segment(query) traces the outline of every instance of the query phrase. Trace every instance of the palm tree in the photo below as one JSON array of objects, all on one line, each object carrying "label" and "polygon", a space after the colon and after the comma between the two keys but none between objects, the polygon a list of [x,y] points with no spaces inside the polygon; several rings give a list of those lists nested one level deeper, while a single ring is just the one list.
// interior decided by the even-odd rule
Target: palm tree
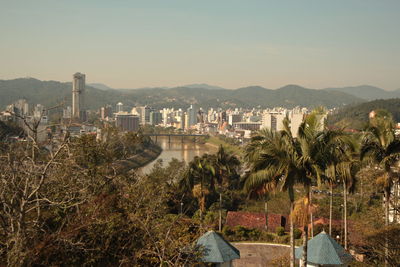
[{"label": "palm tree", "polygon": [[[327,130],[323,132],[322,138],[322,142],[324,160],[325,164],[324,171],[325,172],[324,179],[328,182],[330,189],[330,199],[329,222],[329,235],[333,234],[332,233],[332,213],[333,191],[333,185],[339,181],[344,181],[340,174],[338,171],[338,165],[345,162],[353,161],[354,156],[356,149],[355,140],[349,135],[344,133],[344,131],[340,129],[341,130]],[[341,165],[341,170],[343,170],[344,165]],[[349,183],[347,183],[346,188],[348,188]]]},{"label": "palm tree", "polygon": [[[321,175],[325,167],[324,154],[324,144],[322,143],[324,135],[324,133],[322,130],[322,126],[319,115],[325,110],[320,109],[316,109],[310,114],[304,120],[299,127],[298,132],[298,140],[301,146],[302,156],[304,161],[308,163],[311,169],[308,173],[317,184],[321,184]],[[311,232],[312,237],[313,235],[313,215],[312,211],[309,207],[312,203],[312,196],[311,183],[305,191],[308,191],[307,204],[307,213],[308,211],[310,216]]]},{"label": "palm tree", "polygon": [[[395,137],[392,115],[388,112],[383,110],[377,110],[373,118],[370,119],[369,126],[363,138],[360,156],[361,160],[368,159],[382,166],[386,173],[383,180],[384,188],[385,210],[385,227],[389,226],[389,206],[393,181],[394,180],[393,176],[392,168],[398,161],[400,157],[400,140]],[[385,263],[387,266],[387,257],[388,251],[386,248],[385,257]]]},{"label": "palm tree", "polygon": [[379,115],[377,114],[375,118],[371,119],[370,124],[364,137],[362,142],[362,146],[360,156],[362,160],[366,158],[382,166],[386,173],[384,183],[385,205],[385,223],[387,227],[389,224],[389,205],[391,190],[393,183],[393,177],[392,168],[399,159],[400,157],[400,140],[395,137],[393,123],[392,119],[390,114],[384,113],[384,111],[380,111]]},{"label": "palm tree", "polygon": [[[294,188],[295,184],[302,184],[307,189],[311,184],[311,173],[313,173],[313,169],[308,158],[303,153],[302,148],[307,147],[294,138],[291,133],[289,125],[289,121],[285,118],[284,123],[284,130],[277,132],[266,130],[259,131],[257,135],[253,137],[250,143],[246,148],[246,157],[250,164],[250,174],[245,181],[244,188],[247,192],[267,192],[279,186],[282,191],[287,191],[290,203],[290,208],[291,214],[293,213],[295,196],[294,195]],[[290,254],[291,260],[290,266],[295,267],[294,249],[293,219],[290,215],[290,240],[291,250]],[[305,241],[307,243],[308,227],[307,223],[304,228],[304,232],[306,236]],[[306,250],[302,256],[307,257]],[[307,249],[306,243],[304,248]],[[306,197],[310,197],[308,193]]]},{"label": "palm tree", "polygon": [[203,218],[203,213],[206,208],[206,196],[209,192],[208,188],[214,191],[215,181],[215,169],[212,163],[211,155],[205,154],[201,157],[196,156],[189,164],[188,169],[185,174],[181,182],[181,187],[185,188],[187,191],[192,192],[195,197],[198,198],[200,215],[200,222]]},{"label": "palm tree", "polygon": [[225,150],[221,144],[216,154],[215,165],[217,180],[219,187],[219,231],[223,230],[222,229],[222,189],[225,187],[230,187],[231,183],[230,179],[232,176],[237,174],[237,169],[240,165],[240,162],[236,156],[228,154]]},{"label": "palm tree", "polygon": [[336,167],[337,174],[343,185],[343,205],[344,211],[343,215],[344,225],[344,247],[347,251],[348,245],[348,235],[347,212],[347,196],[348,192],[350,193],[354,192],[356,181],[356,175],[359,170],[359,166],[360,166],[358,161],[349,159],[348,161],[344,161],[339,163]]}]

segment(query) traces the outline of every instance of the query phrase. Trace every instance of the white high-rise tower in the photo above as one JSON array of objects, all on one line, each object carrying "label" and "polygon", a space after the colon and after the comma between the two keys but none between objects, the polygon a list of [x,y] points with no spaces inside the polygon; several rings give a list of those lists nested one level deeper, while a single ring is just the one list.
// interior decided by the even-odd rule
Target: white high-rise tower
[{"label": "white high-rise tower", "polygon": [[84,117],[83,112],[84,114],[84,102],[85,82],[85,74],[83,74],[78,72],[73,75],[72,97],[72,117],[76,119],[83,119]]}]

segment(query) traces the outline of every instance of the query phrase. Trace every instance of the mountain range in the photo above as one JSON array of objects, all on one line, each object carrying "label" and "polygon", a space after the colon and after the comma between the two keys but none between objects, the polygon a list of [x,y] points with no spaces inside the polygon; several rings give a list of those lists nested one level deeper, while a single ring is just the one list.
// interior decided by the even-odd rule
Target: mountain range
[{"label": "mountain range", "polygon": [[[296,85],[289,85],[276,89],[268,89],[258,86],[252,86],[236,89],[226,89],[205,84],[196,84],[170,88],[114,89],[104,84],[95,83],[86,85],[87,92],[85,98],[88,109],[96,109],[106,104],[115,104],[122,101],[126,106],[150,105],[155,108],[169,107],[180,108],[186,108],[191,104],[196,104],[200,107],[206,108],[213,107],[221,107],[225,108],[232,107],[260,107],[264,108],[280,106],[290,108],[297,106],[301,106],[310,108],[322,105],[328,108],[336,107],[363,102],[373,99],[400,97],[400,90],[390,92],[376,87],[365,86],[323,89],[319,90],[306,88]],[[20,78],[11,80],[0,80],[0,108],[21,98],[26,98],[31,104],[40,103],[48,107],[62,103],[69,106],[71,102],[71,82],[43,81],[32,78]]]},{"label": "mountain range", "polygon": [[352,87],[332,88],[327,88],[323,90],[332,91],[338,91],[350,94],[354,96],[357,96],[362,98],[366,100],[387,99],[394,98],[399,98],[400,96],[400,89],[399,89],[392,91],[387,91],[383,89],[376,87],[368,85],[363,85],[359,86]]}]

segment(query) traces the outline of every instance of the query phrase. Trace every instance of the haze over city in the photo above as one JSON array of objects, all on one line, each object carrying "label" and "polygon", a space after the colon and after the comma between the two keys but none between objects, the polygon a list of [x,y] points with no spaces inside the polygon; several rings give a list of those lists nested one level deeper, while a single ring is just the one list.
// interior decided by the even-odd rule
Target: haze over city
[{"label": "haze over city", "polygon": [[5,1],[1,0],[0,31],[2,35],[0,46],[0,57],[4,67],[0,68],[0,79],[10,79],[29,76],[43,80],[70,81],[70,74],[80,70],[88,75],[88,82],[104,83],[114,88],[132,88],[166,86],[170,87],[195,83],[206,83],[227,88],[237,88],[252,85],[258,85],[273,89],[289,84],[297,84],[310,88],[321,88],[370,84],[389,90],[400,89],[400,54],[398,50],[400,43],[398,12],[400,8],[400,2],[395,0],[379,1],[365,0],[343,1],[172,1]]},{"label": "haze over city", "polygon": [[396,267],[400,266],[400,36],[400,0],[197,0],[160,0],[148,1],[120,0],[34,0],[0,1],[0,267],[51,266],[123,266],[312,267]]}]

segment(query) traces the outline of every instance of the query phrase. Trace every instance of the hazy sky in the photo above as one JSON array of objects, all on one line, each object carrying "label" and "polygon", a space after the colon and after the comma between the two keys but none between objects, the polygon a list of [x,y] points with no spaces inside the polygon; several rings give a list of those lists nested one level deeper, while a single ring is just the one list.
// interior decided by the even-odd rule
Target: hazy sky
[{"label": "hazy sky", "polygon": [[273,89],[288,84],[297,84],[313,88],[367,84],[375,85],[387,89],[400,89],[400,0],[234,0],[145,0],[141,1],[95,0],[25,0],[0,0],[0,80],[29,76],[44,80],[70,81],[73,73],[79,71],[87,74],[87,82],[100,82],[116,88],[132,88],[154,86],[173,86],[194,83],[206,83],[231,88],[258,85]]}]

